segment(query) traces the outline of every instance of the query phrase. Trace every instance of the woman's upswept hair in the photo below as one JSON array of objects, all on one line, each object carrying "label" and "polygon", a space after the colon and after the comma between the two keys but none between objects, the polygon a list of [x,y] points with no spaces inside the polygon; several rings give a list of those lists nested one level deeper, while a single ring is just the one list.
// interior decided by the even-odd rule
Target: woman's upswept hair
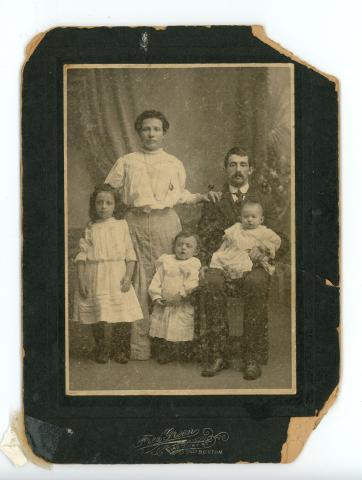
[{"label": "woman's upswept hair", "polygon": [[136,118],[135,125],[135,129],[138,133],[140,132],[142,128],[142,124],[145,119],[154,118],[155,118],[159,119],[162,123],[164,133],[168,130],[170,125],[163,113],[155,110],[148,110],[143,112]]},{"label": "woman's upswept hair", "polygon": [[125,205],[122,203],[120,195],[117,190],[107,183],[96,185],[94,190],[90,196],[89,205],[89,216],[92,222],[95,222],[98,218],[96,211],[96,198],[99,193],[104,192],[108,192],[112,194],[114,198],[115,202],[115,209],[113,215],[116,219],[121,219],[124,217],[125,209]]}]

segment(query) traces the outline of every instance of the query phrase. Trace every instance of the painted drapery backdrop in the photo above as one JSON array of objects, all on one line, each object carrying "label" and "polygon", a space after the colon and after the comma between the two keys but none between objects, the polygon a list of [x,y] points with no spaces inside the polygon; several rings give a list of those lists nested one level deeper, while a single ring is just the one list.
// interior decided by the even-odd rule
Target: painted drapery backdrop
[{"label": "painted drapery backdrop", "polygon": [[[95,184],[103,182],[114,162],[121,156],[139,148],[138,138],[133,126],[136,116],[144,110],[153,109],[162,111],[171,123],[164,145],[165,150],[179,158],[184,164],[187,175],[186,187],[192,192],[205,192],[210,184],[220,190],[223,182],[223,159],[227,151],[234,146],[242,146],[248,151],[255,168],[253,179],[264,192],[272,195],[279,212],[280,230],[289,234],[290,224],[291,99],[290,69],[283,66],[256,67],[152,68],[71,68],[67,74],[67,115],[68,223],[70,228],[83,228],[88,218],[88,197]],[[184,223],[196,221],[200,208],[181,207],[179,212]]]}]

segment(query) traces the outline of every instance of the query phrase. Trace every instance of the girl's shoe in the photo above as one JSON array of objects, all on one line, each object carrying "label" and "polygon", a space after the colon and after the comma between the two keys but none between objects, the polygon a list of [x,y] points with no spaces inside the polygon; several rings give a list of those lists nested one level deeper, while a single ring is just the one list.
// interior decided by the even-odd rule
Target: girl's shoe
[{"label": "girl's shoe", "polygon": [[103,347],[104,348],[99,348],[96,353],[95,360],[98,364],[99,363],[103,364],[108,362],[109,360],[109,352]]}]

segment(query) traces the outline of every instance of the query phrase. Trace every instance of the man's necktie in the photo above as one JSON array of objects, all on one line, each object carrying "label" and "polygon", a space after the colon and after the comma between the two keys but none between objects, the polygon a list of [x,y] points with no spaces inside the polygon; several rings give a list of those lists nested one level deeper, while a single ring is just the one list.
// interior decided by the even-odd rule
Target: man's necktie
[{"label": "man's necktie", "polygon": [[245,195],[246,194],[242,193],[239,189],[235,194],[237,197],[236,203],[238,204],[242,204],[245,199]]}]

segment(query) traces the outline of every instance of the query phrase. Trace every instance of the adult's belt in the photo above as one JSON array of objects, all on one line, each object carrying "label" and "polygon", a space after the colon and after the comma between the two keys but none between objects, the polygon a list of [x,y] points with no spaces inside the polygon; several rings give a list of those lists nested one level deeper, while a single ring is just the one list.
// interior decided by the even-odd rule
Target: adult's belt
[{"label": "adult's belt", "polygon": [[169,207],[168,207],[161,209],[153,209],[149,207],[128,207],[127,210],[127,212],[131,212],[135,214],[141,215],[142,214],[149,214],[152,212],[158,212],[168,210],[171,208]]}]

